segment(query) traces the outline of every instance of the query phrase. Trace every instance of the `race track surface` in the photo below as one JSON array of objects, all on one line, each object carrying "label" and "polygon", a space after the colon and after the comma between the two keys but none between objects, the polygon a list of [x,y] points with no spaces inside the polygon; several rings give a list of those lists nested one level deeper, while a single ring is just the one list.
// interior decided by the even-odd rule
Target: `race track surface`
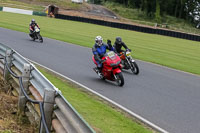
[{"label": "race track surface", "polygon": [[44,38],[44,43],[30,41],[28,35],[24,33],[0,28],[0,42],[14,49],[25,57],[43,65],[76,81],[86,86],[112,100],[148,120],[171,133],[198,133],[200,129],[200,76],[190,74],[170,69],[149,63],[136,60],[140,70],[140,75],[134,75],[129,71],[124,71],[123,73],[125,80],[125,84],[123,87],[119,87],[111,82],[101,81],[92,69],[94,65],[92,61],[92,55],[91,48],[88,48],[50,39]]}]

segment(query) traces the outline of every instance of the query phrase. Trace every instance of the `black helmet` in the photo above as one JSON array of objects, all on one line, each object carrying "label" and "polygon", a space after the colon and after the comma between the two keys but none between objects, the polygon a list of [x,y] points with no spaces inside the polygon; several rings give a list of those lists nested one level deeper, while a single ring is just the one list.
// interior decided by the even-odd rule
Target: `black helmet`
[{"label": "black helmet", "polygon": [[35,19],[33,19],[32,18],[31,23],[35,23]]},{"label": "black helmet", "polygon": [[122,38],[120,37],[116,37],[116,43],[121,44],[122,40]]}]

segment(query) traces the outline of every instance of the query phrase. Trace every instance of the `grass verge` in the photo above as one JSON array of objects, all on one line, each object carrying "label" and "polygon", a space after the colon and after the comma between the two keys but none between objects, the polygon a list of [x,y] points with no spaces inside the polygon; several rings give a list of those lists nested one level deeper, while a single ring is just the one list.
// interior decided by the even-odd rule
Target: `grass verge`
[{"label": "grass verge", "polygon": [[0,0],[0,6],[2,7],[6,6],[5,7],[17,8],[29,10],[38,11],[44,12],[44,8],[45,9],[43,6],[31,4],[26,3],[18,1],[8,0]]},{"label": "grass verge", "polygon": [[79,89],[67,81],[56,76],[52,74],[46,70],[39,67],[39,69],[47,79],[52,82],[55,86],[61,90],[63,95],[72,105],[95,130],[98,133],[122,133],[120,132],[129,133],[148,133],[152,132],[150,129],[144,128],[144,125],[141,125],[135,122],[130,118],[121,112],[104,103],[103,101],[96,97],[87,93],[83,90],[79,88]]},{"label": "grass verge", "polygon": [[49,18],[45,17],[24,15],[20,14],[16,14],[3,12],[0,12],[1,19],[0,20],[0,27],[2,27],[10,29],[28,33],[29,31],[28,27],[31,19],[35,18],[41,28],[41,33],[43,36],[75,44],[87,47],[92,47],[94,43],[94,39],[97,35],[101,35],[104,39],[104,40],[109,39],[114,40],[116,36],[122,36],[123,40],[128,46],[129,48],[133,50],[133,57],[142,60],[159,64],[173,68],[192,73],[200,75],[200,42],[192,41],[170,37],[158,35],[143,33],[132,31],[113,28],[91,24],[72,21],[56,19]]},{"label": "grass verge", "polygon": [[78,10],[83,8],[87,8],[87,4],[85,3],[81,4],[77,4],[70,1],[72,0],[25,0],[27,1],[21,0],[0,0],[0,6],[4,6],[16,8],[31,10],[35,11],[39,11],[44,12],[46,6],[47,7],[49,5],[54,4],[52,5],[57,5],[59,8],[68,9]]}]

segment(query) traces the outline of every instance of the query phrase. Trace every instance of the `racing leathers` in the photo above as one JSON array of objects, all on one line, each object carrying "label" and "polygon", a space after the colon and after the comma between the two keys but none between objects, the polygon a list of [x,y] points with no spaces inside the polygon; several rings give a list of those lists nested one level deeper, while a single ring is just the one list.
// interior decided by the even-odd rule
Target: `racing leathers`
[{"label": "racing leathers", "polygon": [[103,62],[102,58],[106,52],[106,48],[107,49],[111,51],[114,51],[114,49],[110,43],[106,44],[104,43],[100,46],[99,46],[95,43],[92,49],[93,55],[94,53],[94,58],[97,63],[97,68],[101,73],[102,65],[102,60]]},{"label": "racing leathers", "polygon": [[123,52],[122,47],[123,46],[127,51],[128,48],[124,42],[119,43],[115,42],[113,46],[115,49],[115,51],[119,56],[120,52]]},{"label": "racing leathers", "polygon": [[39,25],[36,23],[30,23],[29,27],[30,33],[29,35],[32,37],[33,37],[34,29],[35,31],[35,27],[36,25],[39,29]]}]

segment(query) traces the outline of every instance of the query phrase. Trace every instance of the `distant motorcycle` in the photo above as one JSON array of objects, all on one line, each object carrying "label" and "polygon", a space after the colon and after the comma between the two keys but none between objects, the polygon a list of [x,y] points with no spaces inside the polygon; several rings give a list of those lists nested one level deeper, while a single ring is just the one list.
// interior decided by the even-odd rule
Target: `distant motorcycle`
[{"label": "distant motorcycle", "polygon": [[[105,80],[105,79],[113,81],[116,81],[117,83],[117,85],[122,86],[124,85],[124,79],[121,71],[122,67],[120,63],[121,61],[120,57],[115,53],[112,51],[110,51],[106,53],[102,59],[103,61],[103,67],[101,73],[101,75],[98,71],[97,68],[94,68],[94,71],[98,74],[101,79]],[[94,56],[92,57],[93,61],[97,66],[97,63],[94,58]]]},{"label": "distant motorcycle", "polygon": [[124,69],[129,70],[127,69],[131,69],[132,72],[137,75],[138,73],[139,75],[139,68],[137,64],[133,58],[132,58],[131,54],[131,50],[127,50],[125,51],[120,53],[120,57],[122,61],[121,61],[123,68]]},{"label": "distant motorcycle", "polygon": [[43,39],[41,35],[40,34],[40,30],[37,26],[34,27],[34,31],[32,35],[30,36],[34,42],[36,39],[40,39],[39,40],[42,44],[43,40]]}]

